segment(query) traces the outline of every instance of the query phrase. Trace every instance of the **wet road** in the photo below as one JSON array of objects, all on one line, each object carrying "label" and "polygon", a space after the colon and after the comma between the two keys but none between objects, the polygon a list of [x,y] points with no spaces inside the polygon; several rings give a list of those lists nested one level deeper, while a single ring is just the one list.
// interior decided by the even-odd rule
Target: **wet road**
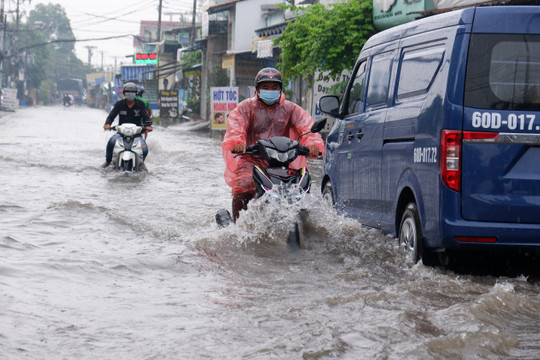
[{"label": "wet road", "polygon": [[[188,131],[185,125],[157,128],[149,137],[148,175],[140,177],[121,177],[97,167],[104,161],[105,144],[111,133],[101,131],[106,113],[100,110],[51,108],[42,107],[1,114],[0,156],[2,193],[0,199],[0,359],[540,359],[540,282],[528,276],[469,275],[442,269],[408,264],[393,238],[361,227],[357,222],[337,215],[315,193],[301,205],[309,207],[306,249],[291,252],[285,245],[286,232],[298,209],[260,209],[254,204],[237,225],[221,230],[214,223],[216,209],[230,207],[230,192],[222,177],[223,165],[219,139]],[[313,174],[321,171],[319,162],[312,167]]]}]

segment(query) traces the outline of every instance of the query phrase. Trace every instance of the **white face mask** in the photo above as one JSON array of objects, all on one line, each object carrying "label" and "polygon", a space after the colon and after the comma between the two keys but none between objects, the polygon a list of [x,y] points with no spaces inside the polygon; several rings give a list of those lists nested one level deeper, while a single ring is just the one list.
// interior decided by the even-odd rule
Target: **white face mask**
[{"label": "white face mask", "polygon": [[124,94],[125,98],[129,101],[133,101],[135,99],[136,93],[130,92],[128,92]]}]

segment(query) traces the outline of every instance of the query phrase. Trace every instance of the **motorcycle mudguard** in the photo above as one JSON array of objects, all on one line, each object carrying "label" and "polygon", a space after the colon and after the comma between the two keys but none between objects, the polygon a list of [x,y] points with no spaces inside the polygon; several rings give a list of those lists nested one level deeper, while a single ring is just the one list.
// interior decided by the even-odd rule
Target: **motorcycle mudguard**
[{"label": "motorcycle mudguard", "polygon": [[125,161],[133,160],[134,165],[135,164],[136,158],[135,154],[132,152],[128,151],[124,151],[122,154],[122,160]]}]

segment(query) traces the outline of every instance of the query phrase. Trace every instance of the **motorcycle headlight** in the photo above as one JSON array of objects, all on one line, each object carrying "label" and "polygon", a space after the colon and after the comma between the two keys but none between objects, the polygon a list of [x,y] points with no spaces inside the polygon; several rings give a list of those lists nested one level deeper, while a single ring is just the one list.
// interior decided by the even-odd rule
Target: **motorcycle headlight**
[{"label": "motorcycle headlight", "polygon": [[285,162],[291,158],[295,153],[295,149],[292,149],[286,152],[280,152],[274,149],[267,148],[266,150],[269,158],[274,159],[280,162]]},{"label": "motorcycle headlight", "polygon": [[135,129],[133,128],[124,128],[121,133],[125,136],[133,136],[135,133]]},{"label": "motorcycle headlight", "polygon": [[125,136],[133,136],[140,133],[142,131],[142,127],[134,125],[135,124],[123,124],[117,128],[118,132]]},{"label": "motorcycle headlight", "polygon": [[124,142],[123,138],[119,138],[117,141],[117,144],[122,147],[124,147]]},{"label": "motorcycle headlight", "polygon": [[296,157],[297,155],[296,156],[298,149],[299,148],[292,148],[294,149],[290,149],[287,153],[287,157],[288,159],[292,159]]}]

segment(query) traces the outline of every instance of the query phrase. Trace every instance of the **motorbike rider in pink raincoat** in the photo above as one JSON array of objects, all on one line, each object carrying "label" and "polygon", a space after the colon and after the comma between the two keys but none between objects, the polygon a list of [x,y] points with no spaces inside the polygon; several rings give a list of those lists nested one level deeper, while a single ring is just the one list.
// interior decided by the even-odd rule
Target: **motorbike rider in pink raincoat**
[{"label": "motorbike rider in pink raincoat", "polygon": [[[274,136],[286,136],[292,139],[297,139],[299,135],[309,132],[314,121],[309,114],[299,106],[292,102],[287,100],[282,92],[283,81],[280,72],[274,68],[264,68],[256,74],[255,83],[256,90],[254,97],[244,100],[229,114],[226,131],[222,147],[226,167],[224,176],[227,183],[232,189],[232,217],[235,222],[239,215],[240,210],[246,210],[248,202],[255,197],[255,184],[253,180],[253,165],[261,165],[261,161],[248,156],[240,156],[235,158],[232,149],[236,153],[244,153],[248,145],[254,145],[258,139],[268,139]],[[325,150],[324,142],[319,133],[310,133],[300,139],[301,144],[309,148],[310,152],[309,157],[318,158]],[[290,166],[299,169],[307,166],[307,159],[301,155]]]}]

